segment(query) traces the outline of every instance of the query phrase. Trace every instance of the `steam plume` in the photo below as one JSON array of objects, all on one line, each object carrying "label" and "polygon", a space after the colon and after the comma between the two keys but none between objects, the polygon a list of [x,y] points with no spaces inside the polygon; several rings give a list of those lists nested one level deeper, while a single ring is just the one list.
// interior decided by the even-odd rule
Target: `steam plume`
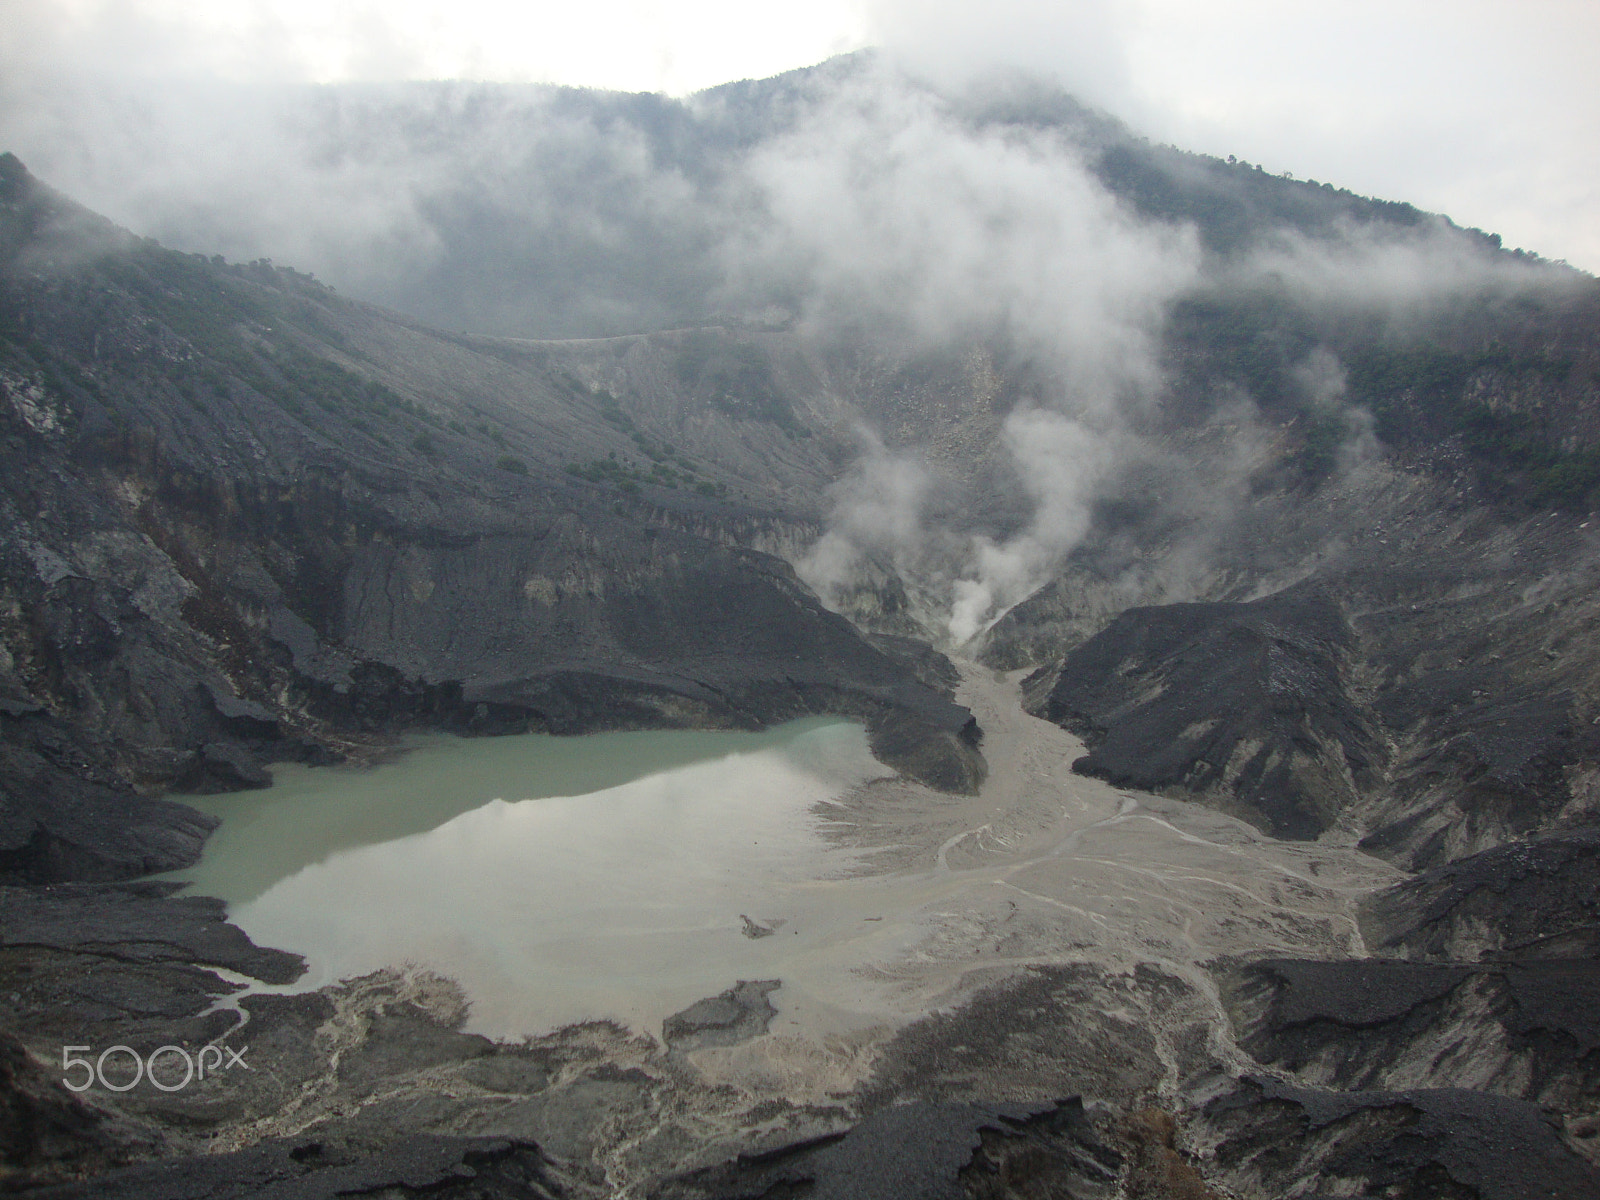
[{"label": "steam plume", "polygon": [[[1098,490],[1114,473],[1119,444],[1128,437],[1128,418],[1152,400],[1162,385],[1157,350],[1164,309],[1197,277],[1199,254],[1192,231],[1138,219],[1117,203],[1090,173],[1078,148],[1059,131],[975,126],[951,102],[882,71],[844,86],[789,135],[755,152],[747,174],[766,219],[729,243],[730,275],[746,288],[776,287],[802,297],[802,320],[818,335],[864,325],[921,349],[970,338],[1003,337],[1039,364],[1042,385],[1005,418],[1001,440],[1034,511],[1022,532],[1006,538],[975,530],[949,565],[947,633],[959,645],[1043,582],[1086,533]],[[931,535],[904,515],[863,528],[858,513],[883,507],[843,502],[838,520],[811,556],[813,571],[871,548],[891,548],[900,558],[926,551]]]}]

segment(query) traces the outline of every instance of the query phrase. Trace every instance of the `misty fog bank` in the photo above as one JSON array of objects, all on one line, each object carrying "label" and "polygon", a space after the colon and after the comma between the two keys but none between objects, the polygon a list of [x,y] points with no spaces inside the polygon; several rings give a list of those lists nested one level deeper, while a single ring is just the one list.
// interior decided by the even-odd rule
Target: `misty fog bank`
[{"label": "misty fog bank", "polygon": [[[778,254],[753,273],[748,251],[771,238],[774,224],[803,222],[801,253],[847,251],[901,195],[865,178],[848,214],[808,217],[803,206],[844,198],[800,189],[796,177],[816,173],[823,188],[846,143],[911,160],[958,145],[1029,144],[1036,163],[1053,162],[1068,193],[1108,192],[1147,219],[1197,226],[1208,249],[1231,253],[1259,239],[1264,223],[1325,236],[1341,223],[1402,229],[1428,220],[1418,212],[1154,147],[1058,90],[1017,76],[970,85],[960,96],[941,95],[864,52],[767,80],[729,84],[683,99],[551,86],[454,82],[332,85],[236,84],[67,77],[14,86],[0,125],[0,140],[41,178],[133,230],[176,248],[246,261],[264,257],[314,273],[335,287],[451,329],[524,337],[602,336],[751,314],[767,299],[803,305],[804,265]],[[950,166],[1019,201],[1041,180],[995,178],[980,154]],[[935,253],[942,226],[895,223],[902,255]],[[933,174],[899,181],[903,191],[936,182]],[[866,130],[896,142],[867,146]],[[939,201],[961,206],[961,186]]]},{"label": "misty fog bank", "polygon": [[[1410,207],[1153,145],[1051,86],[1007,75],[940,92],[866,51],[771,79],[730,84],[683,99],[520,84],[426,83],[310,87],[74,85],[4,118],[0,133],[37,174],[137,231],[179,248],[239,260],[278,259],[345,291],[451,330],[525,338],[591,337],[703,324],[794,331],[821,345],[853,346],[891,362],[979,349],[1006,385],[996,433],[1013,501],[1005,521],[951,520],[960,507],[922,447],[870,426],[856,431],[862,455],[835,487],[831,528],[796,566],[821,596],[834,600],[866,571],[893,571],[920,593],[924,624],[962,645],[1050,578],[1092,529],[1097,506],[1164,476],[1171,515],[1202,529],[1236,506],[1271,434],[1258,418],[1261,403],[1278,404],[1276,420],[1319,422],[1329,464],[1351,471],[1375,453],[1371,415],[1347,399],[1346,368],[1329,344],[1343,337],[1427,339],[1432,328],[1529,291],[1563,290],[1586,278]],[[1201,406],[1229,435],[1203,471],[1160,448],[1154,430],[1184,371],[1172,348],[1186,321],[1208,337],[1245,328],[1273,363]],[[1260,313],[1300,313],[1298,329],[1277,328]]]}]

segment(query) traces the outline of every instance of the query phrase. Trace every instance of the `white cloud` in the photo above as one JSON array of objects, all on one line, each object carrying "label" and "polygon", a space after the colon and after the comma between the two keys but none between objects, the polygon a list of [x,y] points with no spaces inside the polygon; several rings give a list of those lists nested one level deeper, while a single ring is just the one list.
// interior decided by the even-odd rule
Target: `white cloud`
[{"label": "white cloud", "polygon": [[800,277],[816,325],[869,318],[931,344],[1003,327],[1068,367],[1074,393],[1069,402],[1086,412],[1102,412],[1153,384],[1150,337],[1167,299],[1192,279],[1198,254],[1188,231],[1144,224],[1123,210],[1089,173],[1072,146],[1052,134],[971,129],[946,112],[937,96],[878,74],[849,85],[807,118],[802,128],[759,149],[747,170],[772,220],[730,248],[729,272],[788,271]]},{"label": "white cloud", "polygon": [[905,67],[945,88],[956,87],[993,70],[1019,70],[1062,82],[1087,103],[1114,109],[1125,108],[1133,92],[1129,53],[1138,15],[1135,6],[1116,0],[989,0],[981,5],[970,0],[865,0],[874,42],[888,47]]},{"label": "white cloud", "polygon": [[109,0],[8,0],[6,28],[0,39],[9,66],[44,55],[124,76],[191,74],[240,81],[297,79],[317,82],[455,78],[545,82],[681,94],[741,77],[760,77],[807,65],[864,44],[864,23],[854,0],[818,0],[805,6],[763,6],[727,0],[666,4],[644,0],[593,0],[586,4],[490,0]]},{"label": "white cloud", "polygon": [[874,35],[915,64],[971,65],[1011,64],[1045,72],[1160,140],[1221,156],[1231,155],[1388,199],[1399,199],[1502,234],[1509,243],[1600,271],[1600,157],[1600,75],[1592,63],[1600,40],[1600,6],[1588,0],[1349,0],[1338,4],[1302,5],[1273,0],[1004,0],[997,7],[951,1],[867,0]]},{"label": "white cloud", "polygon": [[756,151],[745,173],[764,219],[728,247],[729,272],[747,288],[772,275],[805,300],[804,319],[815,330],[868,326],[878,344],[894,333],[915,349],[1000,337],[1036,364],[1037,383],[1004,419],[1001,441],[1032,513],[1023,529],[1008,537],[975,536],[958,544],[919,525],[921,491],[894,486],[900,477],[870,454],[862,478],[843,495],[832,527],[807,564],[811,576],[832,583],[856,554],[877,550],[902,563],[931,552],[949,583],[947,621],[952,640],[959,645],[1043,583],[1089,529],[1093,504],[1116,467],[1130,416],[1160,393],[1157,345],[1167,305],[1198,279],[1200,255],[1192,230],[1139,221],[1113,199],[1082,162],[1075,147],[1054,131],[976,129],[950,112],[938,97],[882,71],[840,88],[792,133]]},{"label": "white cloud", "polygon": [[585,5],[456,0],[8,0],[0,30],[0,102],[13,108],[59,97],[63,71],[79,80],[217,78],[240,81],[460,78],[542,81],[681,94],[732,79],[762,77],[870,43],[885,44],[912,66],[945,79],[994,66],[1018,67],[1051,76],[1158,138],[1433,209],[1502,234],[1509,243],[1600,270],[1600,156],[1600,75],[1592,61],[1600,40],[1600,7],[1591,0],[1348,0],[1336,5],[1300,5],[1264,0],[826,0],[803,6],[763,6],[729,0],[601,0]]}]

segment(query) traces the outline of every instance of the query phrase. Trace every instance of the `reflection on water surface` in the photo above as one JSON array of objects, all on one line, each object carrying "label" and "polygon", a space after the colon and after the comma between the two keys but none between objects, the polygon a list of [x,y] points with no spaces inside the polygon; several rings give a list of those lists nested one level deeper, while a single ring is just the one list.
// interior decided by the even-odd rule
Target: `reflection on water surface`
[{"label": "reflection on water surface", "polygon": [[[224,819],[198,867],[182,874],[198,892],[228,899],[231,918],[260,943],[304,953],[311,965],[305,987],[410,962],[460,980],[473,1003],[471,1028],[511,1037],[590,1017],[613,1017],[651,1028],[665,1015],[744,978],[800,976],[837,956],[840,942],[885,941],[889,931],[867,923],[829,880],[852,861],[823,842],[812,807],[888,770],[871,758],[861,726],[815,718],[762,733],[651,732],[564,738],[427,739],[398,761],[367,770],[282,767],[269,790],[189,801]],[[773,937],[748,938],[744,917],[779,926]]]}]

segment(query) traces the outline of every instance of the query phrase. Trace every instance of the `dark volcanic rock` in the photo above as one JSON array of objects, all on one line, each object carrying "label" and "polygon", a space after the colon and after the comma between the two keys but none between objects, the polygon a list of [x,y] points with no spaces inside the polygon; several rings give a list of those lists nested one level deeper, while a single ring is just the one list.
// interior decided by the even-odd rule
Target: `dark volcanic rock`
[{"label": "dark volcanic rock", "polygon": [[1331,1021],[1350,1027],[1378,1025],[1406,1016],[1424,1004],[1443,998],[1472,973],[1471,968],[1457,965],[1428,965],[1370,959],[1327,962],[1295,960],[1267,960],[1250,964],[1248,971],[1269,978],[1276,990],[1271,1020],[1274,1026],[1296,1025],[1317,1020]]},{"label": "dark volcanic rock", "polygon": [[1600,1022],[1600,961],[1543,960],[1486,964],[1425,964],[1388,960],[1308,961],[1266,960],[1222,973],[1221,984],[1240,1044],[1262,1063],[1289,1069],[1305,1081],[1336,1088],[1382,1088],[1402,1079],[1438,1087],[1469,1079],[1474,1087],[1533,1101],[1569,1112],[1591,1109],[1600,1098]]},{"label": "dark volcanic rock", "polygon": [[1337,605],[1317,592],[1287,592],[1246,604],[1210,603],[1129,609],[1065,658],[1045,699],[1031,710],[1083,736],[1092,749],[1073,769],[1125,786],[1205,799],[1283,838],[1313,838],[1329,827],[1380,765],[1380,743],[1347,692],[1343,669],[1352,636]]},{"label": "dark volcanic rock", "polygon": [[[230,1037],[248,1019],[227,1001],[241,985],[218,974],[231,972],[273,983],[291,983],[305,968],[299,955],[257,947],[236,927],[226,923],[223,903],[203,897],[171,897],[176,884],[129,883],[110,885],[77,884],[38,888],[0,888],[0,1025],[16,1033],[36,1053],[60,1063],[62,1046],[128,1046],[145,1055],[164,1045],[197,1048]],[[192,1123],[172,1116],[196,1103],[203,1109],[217,1091],[210,1085],[171,1096],[161,1093],[108,1097],[123,1112],[141,1113],[147,1101],[159,1101],[147,1114],[157,1127],[181,1130]],[[272,1045],[271,1022],[254,1022],[247,1037],[228,1044],[249,1043],[276,1060],[278,1071],[313,1048],[315,1021],[287,1048]],[[316,997],[266,997],[251,1002],[268,1006],[312,1002]],[[279,1078],[277,1070],[248,1076],[266,1087]],[[92,1141],[79,1149],[91,1160],[95,1154]]]},{"label": "dark volcanic rock", "polygon": [[741,981],[715,997],[708,997],[665,1019],[663,1026],[663,1040],[674,1050],[685,1051],[712,1045],[733,1045],[764,1033],[776,1011],[769,999],[770,994],[781,986],[781,980]]},{"label": "dark volcanic rock", "polygon": [[1558,1052],[1573,1060],[1588,1058],[1600,1047],[1600,960],[1562,961],[1543,960],[1508,963],[1497,973],[1504,980],[1513,1001],[1513,1012],[1507,1023],[1510,1030],[1525,1039],[1548,1037],[1558,1039]]},{"label": "dark volcanic rock", "polygon": [[1486,956],[1600,958],[1600,831],[1588,827],[1497,847],[1425,872],[1364,899],[1359,910],[1364,937],[1372,947],[1417,957],[1471,959]]},{"label": "dark volcanic rock", "polygon": [[[271,760],[333,761],[415,726],[483,733],[658,727],[755,727],[801,715],[836,713],[863,719],[885,761],[937,787],[971,791],[984,772],[966,712],[926,656],[884,653],[816,599],[783,560],[749,546],[783,521],[725,501],[727,485],[695,473],[722,469],[690,458],[536,349],[467,345],[344,300],[304,276],[266,266],[235,268],[126,236],[43,186],[10,158],[0,176],[0,769],[0,881],[119,880],[192,862],[208,828],[203,817],[145,798],[171,788],[206,791],[262,786]],[[792,453],[784,486],[816,486],[825,455]],[[717,409],[717,445],[744,446],[746,419]],[[763,429],[763,440],[795,443],[794,430]],[[607,477],[592,466],[649,460]]]},{"label": "dark volcanic rock", "polygon": [[[112,881],[192,865],[216,821],[185,805],[138,796],[123,780],[106,777],[72,754],[74,738],[31,718],[16,722],[0,716],[0,724],[11,727],[0,731],[0,860],[0,883],[51,883],[69,880]],[[70,766],[46,757],[55,748]]]},{"label": "dark volcanic rock", "polygon": [[[1599,668],[1593,632],[1600,610],[1600,528],[1582,512],[1499,510],[1462,483],[1433,473],[1459,451],[1442,451],[1423,461],[1396,456],[1310,493],[1266,490],[1216,528],[1206,519],[1184,536],[1163,523],[1177,519],[1158,503],[1131,531],[1103,530],[1068,563],[1065,573],[1014,610],[993,630],[992,662],[1045,661],[1135,618],[1137,610],[1117,616],[1132,597],[1153,605],[1172,593],[1231,602],[1292,583],[1267,603],[1316,591],[1333,598],[1347,621],[1332,662],[1343,691],[1332,698],[1353,708],[1378,753],[1359,752],[1369,771],[1348,771],[1360,804],[1343,807],[1350,826],[1369,836],[1363,847],[1409,870],[1425,869],[1539,832],[1595,822],[1600,808],[1600,732],[1594,701]],[[1136,724],[1170,702],[1133,696],[1149,675],[1118,679],[1115,662],[1091,664],[1107,677],[1082,680],[1081,729],[1095,743],[1094,719],[1114,708],[1120,724]],[[1243,668],[1193,642],[1182,664],[1170,660],[1158,675],[1211,690],[1224,708]],[[1186,587],[1172,587],[1168,549],[1204,542],[1205,572],[1178,575]],[[1040,713],[1061,676],[1053,667],[1030,680],[1030,709]],[[1141,774],[1188,793],[1180,763]],[[1334,769],[1345,754],[1330,744],[1325,761]],[[1095,744],[1091,762],[1112,753]],[[1244,705],[1255,704],[1255,689],[1245,688]]]},{"label": "dark volcanic rock", "polygon": [[960,685],[961,678],[959,671],[949,657],[924,642],[912,637],[869,632],[868,639],[875,647],[909,666],[924,683],[940,691],[951,692]]},{"label": "dark volcanic rock", "polygon": [[199,963],[220,966],[271,983],[289,983],[301,975],[305,966],[299,955],[255,946],[241,930],[226,922],[224,902],[209,897],[171,897],[180,885],[148,883],[117,885],[60,885],[48,888],[0,887],[0,947],[26,946],[106,955],[133,962]]},{"label": "dark volcanic rock", "polygon": [[1069,1196],[1089,1200],[1114,1197],[1124,1158],[1100,1137],[1078,1099],[1036,1106],[914,1103],[878,1110],[845,1133],[768,1151],[674,1179],[651,1193],[654,1200],[706,1200],[803,1195],[821,1200],[965,1200],[969,1197]]},{"label": "dark volcanic rock", "polygon": [[[1381,696],[1377,711],[1390,728],[1409,731],[1417,749],[1398,768],[1391,783],[1396,798],[1385,805],[1387,820],[1362,839],[1362,849],[1416,868],[1435,866],[1468,849],[1532,835],[1554,823],[1575,798],[1568,778],[1600,756],[1600,731],[1579,717],[1574,695],[1564,690],[1515,688],[1489,671],[1457,672],[1466,680],[1431,677]],[[1579,812],[1579,819],[1594,820],[1593,812]],[[1466,697],[1455,692],[1474,684]]]},{"label": "dark volcanic rock", "polygon": [[1055,1094],[1078,1094],[1128,1104],[1158,1087],[1164,1068],[1153,1026],[1171,1019],[1163,1005],[1172,999],[1172,978],[1141,968],[1130,978],[1092,964],[1038,966],[985,990],[954,1011],[935,1013],[904,1026],[880,1053],[873,1076],[861,1089],[869,1104],[892,1105],[910,1098],[955,1103],[975,1094],[1013,1098]]},{"label": "dark volcanic rock", "polygon": [[1268,1078],[1252,1078],[1205,1106],[1200,1118],[1213,1151],[1214,1176],[1245,1195],[1378,1194],[1403,1200],[1436,1200],[1441,1197],[1482,1200],[1567,1200],[1600,1194],[1600,1171],[1567,1147],[1550,1118],[1537,1105],[1490,1094],[1454,1089],[1355,1092],[1343,1093],[1299,1087]]},{"label": "dark volcanic rock", "polygon": [[477,538],[464,545],[375,546],[356,555],[346,573],[339,643],[359,659],[391,665],[400,677],[440,690],[433,702],[446,720],[572,733],[611,728],[682,726],[751,727],[795,716],[831,712],[862,717],[868,724],[874,750],[888,763],[943,790],[974,791],[983,773],[966,711],[920,681],[908,666],[871,646],[841,617],[824,609],[781,560],[594,513],[584,520],[565,515],[537,533]]},{"label": "dark volcanic rock", "polygon": [[0,1191],[21,1190],[87,1171],[103,1171],[159,1152],[165,1143],[160,1134],[100,1109],[70,1091],[29,1055],[21,1043],[9,1034],[0,1031],[0,1165]]},{"label": "dark volcanic rock", "polygon": [[276,1200],[329,1200],[348,1195],[422,1196],[469,1200],[554,1200],[569,1193],[560,1183],[559,1174],[534,1143],[502,1139],[413,1135],[381,1150],[349,1147],[311,1137],[267,1142],[236,1153],[182,1158],[106,1173],[86,1182],[49,1188],[30,1193],[44,1200]]},{"label": "dark volcanic rock", "polygon": [[271,782],[271,776],[250,754],[239,746],[222,743],[207,743],[198,753],[193,771],[180,779],[177,784],[184,792],[201,794],[267,787]]},{"label": "dark volcanic rock", "polygon": [[869,727],[870,743],[874,754],[882,761],[939,790],[956,793],[977,794],[988,771],[980,750],[982,733],[975,719],[969,716],[958,728],[905,710],[890,710]]}]

